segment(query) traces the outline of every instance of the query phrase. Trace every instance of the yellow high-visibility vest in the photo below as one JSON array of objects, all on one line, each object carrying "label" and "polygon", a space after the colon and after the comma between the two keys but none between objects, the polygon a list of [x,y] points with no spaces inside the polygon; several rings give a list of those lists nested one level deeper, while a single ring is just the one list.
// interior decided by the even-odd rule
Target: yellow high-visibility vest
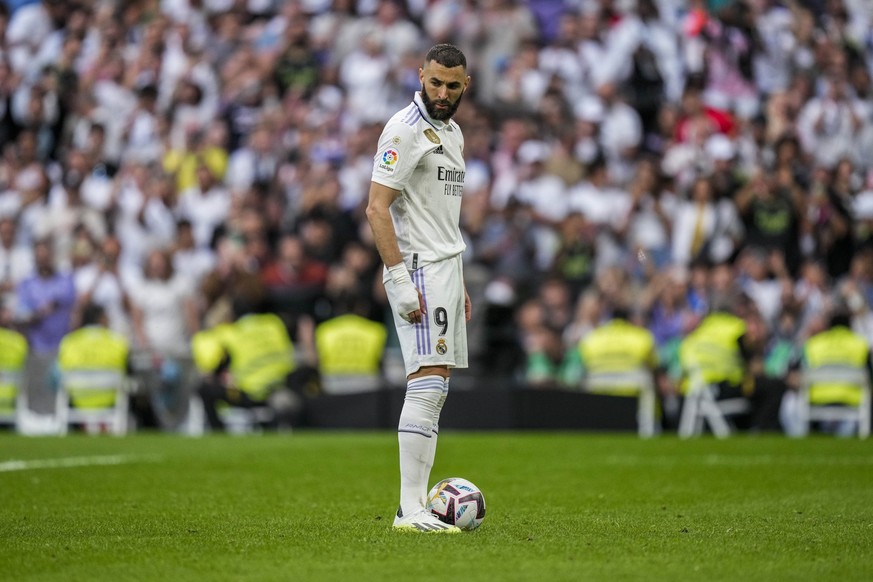
[{"label": "yellow high-visibility vest", "polygon": [[[699,371],[704,381],[708,383],[726,382],[732,385],[740,385],[744,378],[744,367],[738,339],[746,333],[746,324],[742,319],[728,313],[716,312],[705,317],[698,327],[682,340],[679,351],[680,365],[686,374],[695,369]],[[687,382],[683,382],[683,393],[687,388]]]},{"label": "yellow high-visibility vest", "polygon": [[387,337],[387,332],[384,325],[353,314],[347,314],[326,321],[318,325],[315,332],[315,340],[320,372],[325,375],[375,375],[379,373],[379,369]]},{"label": "yellow high-visibility vest", "polygon": [[26,338],[16,331],[0,327],[0,411],[9,412],[15,410],[15,403],[19,388],[19,384],[28,352],[28,346]]},{"label": "yellow high-visibility vest", "polygon": [[[111,330],[97,326],[87,326],[66,334],[60,344],[57,362],[61,373],[77,371],[114,371],[124,376],[127,371],[129,344],[125,337]],[[114,406],[118,386],[111,389],[93,390],[80,390],[73,388],[68,390],[71,403],[78,408],[102,408]]]},{"label": "yellow high-visibility vest", "polygon": [[[812,368],[828,365],[845,366],[862,370],[866,367],[870,347],[865,339],[845,326],[838,326],[817,334],[808,339],[804,347],[804,357],[805,365]],[[858,406],[861,400],[861,390],[854,385],[835,382],[813,384],[809,391],[809,401],[814,404],[842,404]]]},{"label": "yellow high-visibility vest", "polygon": [[201,374],[208,374],[214,372],[219,366],[227,354],[225,343],[223,339],[224,335],[230,332],[232,324],[225,323],[212,328],[200,331],[194,334],[191,340],[192,356],[195,367]]},{"label": "yellow high-visibility vest", "polygon": [[[622,319],[614,319],[609,322],[596,328],[580,341],[578,348],[586,374],[615,373],[631,371],[641,368],[654,369],[658,364],[654,335],[648,330]],[[629,393],[636,391],[633,387],[628,387]]]},{"label": "yellow high-visibility vest", "polygon": [[264,400],[275,387],[284,383],[287,375],[295,369],[294,348],[284,324],[279,317],[271,313],[246,315],[224,329],[221,337],[230,358],[230,371],[236,386],[254,400]]}]

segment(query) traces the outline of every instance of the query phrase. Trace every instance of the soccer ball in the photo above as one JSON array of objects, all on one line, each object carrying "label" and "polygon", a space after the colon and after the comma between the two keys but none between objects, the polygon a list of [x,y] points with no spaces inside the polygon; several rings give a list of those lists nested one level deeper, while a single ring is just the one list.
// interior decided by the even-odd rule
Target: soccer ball
[{"label": "soccer ball", "polygon": [[470,481],[462,478],[447,478],[435,484],[428,494],[427,509],[439,519],[445,523],[456,526],[463,530],[472,530],[477,528],[484,520],[486,509],[484,497],[480,489]]}]

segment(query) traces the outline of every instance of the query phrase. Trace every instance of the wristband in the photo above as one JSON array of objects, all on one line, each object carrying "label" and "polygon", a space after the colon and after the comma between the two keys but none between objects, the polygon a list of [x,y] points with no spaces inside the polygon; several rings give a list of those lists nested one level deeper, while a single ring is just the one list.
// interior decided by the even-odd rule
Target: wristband
[{"label": "wristband", "polygon": [[387,267],[395,288],[396,298],[395,308],[401,318],[410,323],[410,313],[420,309],[419,298],[419,294],[404,263],[400,263],[391,267]]},{"label": "wristband", "polygon": [[411,285],[411,278],[404,262],[386,268],[391,276],[392,280],[396,285],[400,285],[408,281]]}]

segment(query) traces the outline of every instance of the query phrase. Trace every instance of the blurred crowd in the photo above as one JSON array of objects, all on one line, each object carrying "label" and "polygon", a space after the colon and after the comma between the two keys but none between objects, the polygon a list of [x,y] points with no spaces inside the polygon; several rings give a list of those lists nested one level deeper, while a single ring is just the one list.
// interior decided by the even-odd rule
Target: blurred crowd
[{"label": "blurred crowd", "polygon": [[0,320],[26,334],[33,356],[54,353],[63,334],[76,327],[87,304],[103,306],[111,328],[128,337],[143,366],[153,371],[189,356],[191,335],[232,319],[234,299],[262,293],[290,330],[299,360],[317,365],[312,332],[318,324],[351,309],[377,321],[389,321],[378,259],[364,213],[377,138],[387,118],[412,100],[424,51],[435,42],[452,42],[467,53],[472,84],[456,117],[465,134],[467,167],[462,220],[467,283],[473,300],[470,385],[502,379],[542,386],[562,386],[561,365],[585,335],[620,307],[653,332],[665,362],[714,303],[728,304],[754,329],[770,374],[784,374],[792,351],[823,327],[832,309],[848,308],[856,330],[873,343],[873,4],[865,0],[8,0],[0,6]]}]

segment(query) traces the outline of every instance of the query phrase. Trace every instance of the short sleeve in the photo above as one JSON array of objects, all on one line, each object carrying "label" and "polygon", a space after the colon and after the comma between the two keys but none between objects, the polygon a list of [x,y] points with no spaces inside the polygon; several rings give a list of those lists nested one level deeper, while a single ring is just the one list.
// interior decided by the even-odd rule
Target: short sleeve
[{"label": "short sleeve", "polygon": [[379,139],[377,152],[374,158],[372,181],[400,191],[406,187],[413,172],[418,163],[420,156],[415,145],[415,135],[413,127],[401,122],[390,122],[386,125]]}]

